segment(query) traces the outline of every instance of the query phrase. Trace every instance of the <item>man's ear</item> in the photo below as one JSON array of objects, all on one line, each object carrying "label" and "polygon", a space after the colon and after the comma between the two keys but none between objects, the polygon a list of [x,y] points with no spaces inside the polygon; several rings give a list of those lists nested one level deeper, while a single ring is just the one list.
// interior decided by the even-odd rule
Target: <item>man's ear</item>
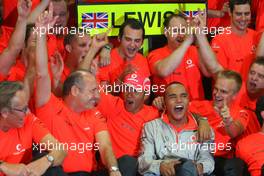
[{"label": "man's ear", "polygon": [[164,35],[167,39],[169,34],[170,35],[169,29],[165,28],[164,27],[163,32]]},{"label": "man's ear", "polygon": [[68,44],[66,45],[65,46],[65,50],[69,53],[71,53],[72,49],[72,47]]},{"label": "man's ear", "polygon": [[1,113],[1,115],[5,120],[9,115],[10,110],[7,108],[3,108],[0,113]]},{"label": "man's ear", "polygon": [[76,85],[73,85],[71,88],[71,93],[73,96],[77,96],[79,94],[80,90]]},{"label": "man's ear", "polygon": [[264,111],[260,111],[262,112],[260,113],[262,118],[264,119]]},{"label": "man's ear", "polygon": [[144,102],[149,99],[150,95],[150,92],[146,91],[145,90],[144,98]]},{"label": "man's ear", "polygon": [[232,14],[230,7],[228,9],[228,13],[231,18]]},{"label": "man's ear", "polygon": [[117,37],[119,44],[121,42],[121,38],[118,34],[118,39]]}]

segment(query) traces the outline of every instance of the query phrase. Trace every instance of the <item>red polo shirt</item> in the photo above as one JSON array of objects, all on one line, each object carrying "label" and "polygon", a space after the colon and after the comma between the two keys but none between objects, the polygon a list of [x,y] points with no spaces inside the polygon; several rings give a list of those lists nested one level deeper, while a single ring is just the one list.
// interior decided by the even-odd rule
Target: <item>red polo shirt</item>
[{"label": "red polo shirt", "polygon": [[236,102],[237,104],[248,111],[250,115],[250,119],[248,125],[246,129],[242,135],[242,137],[245,137],[253,133],[256,133],[260,131],[260,127],[261,128],[255,113],[255,110],[257,99],[254,99],[250,98],[247,92],[246,88],[246,84],[244,82],[242,86],[242,87],[237,97]]},{"label": "red polo shirt", "polygon": [[119,55],[118,50],[117,48],[111,50],[111,64],[107,66],[103,67],[99,69],[98,78],[102,81],[107,81],[111,83],[114,83],[116,80],[124,70],[125,69],[127,65],[131,64],[137,71],[137,72],[145,77],[149,77],[150,75],[147,59],[144,57],[139,53],[136,54],[135,57],[127,61],[126,61]]},{"label": "red polo shirt", "polygon": [[19,128],[14,128],[4,133],[1,129],[0,132],[0,151],[1,149],[0,156],[0,160],[5,162],[12,163],[24,163],[26,164],[30,162],[32,158],[32,140],[36,143],[40,143],[41,141],[49,132],[48,130],[40,120],[32,114],[30,112],[25,118],[24,124],[23,127]]},{"label": "red polo shirt", "polygon": [[82,171],[91,172],[95,164],[94,155],[94,151],[98,150],[98,144],[95,140],[95,135],[100,132],[107,130],[105,120],[99,111],[95,109],[80,113],[80,114],[77,113],[68,108],[66,104],[62,100],[57,98],[53,95],[51,95],[50,99],[43,107],[37,108],[37,112],[38,116],[46,125],[54,136],[63,144],[68,147],[68,154],[64,161],[62,165],[65,172],[75,172]]},{"label": "red polo shirt", "polygon": [[261,169],[264,163],[264,134],[263,132],[259,132],[248,136],[240,141],[241,142],[238,142],[236,150],[236,156],[240,158],[246,162],[248,166],[248,169],[251,175],[252,176],[260,176],[261,174]]},{"label": "red polo shirt", "polygon": [[228,32],[223,33],[225,34],[220,34],[215,37],[212,41],[211,46],[214,51],[216,54],[218,60],[222,66],[226,69],[230,69],[239,72],[241,71],[242,65],[247,59],[253,60],[253,56],[255,52],[256,46],[255,42],[256,38],[256,34],[255,30],[247,29],[247,33],[245,35],[241,36],[238,35],[234,33],[229,34]]},{"label": "red polo shirt", "polygon": [[110,95],[106,95],[102,94],[100,104],[99,102],[98,108],[104,115],[107,119],[107,124],[111,137],[113,149],[116,156],[118,158],[124,155],[128,155],[137,157],[138,156],[140,141],[140,136],[142,128],[145,123],[158,117],[159,115],[158,111],[154,108],[149,106],[144,105],[140,111],[135,114],[131,113],[126,110],[124,106],[124,102],[121,98]]},{"label": "red polo shirt", "polygon": [[[212,101],[193,101],[190,103],[189,110],[192,112],[196,113],[200,115],[208,118],[208,121],[214,130],[215,134],[215,143],[217,147],[216,148],[215,156],[227,157],[231,156],[231,155],[233,151],[233,144],[231,138],[227,133],[225,129],[225,127],[221,117],[215,110]],[[231,116],[232,116],[234,120],[238,120],[244,128],[245,129],[246,129],[249,122],[249,116],[247,111],[239,107],[239,106],[234,105],[229,108]]]},{"label": "red polo shirt", "polygon": [[182,83],[187,88],[192,100],[195,99],[202,99],[204,98],[204,94],[202,84],[202,77],[199,68],[198,53],[196,47],[192,46],[187,50],[183,59],[182,60],[181,64],[175,69],[173,73],[164,78],[159,77],[155,75],[156,73],[155,64],[159,61],[164,59],[170,55],[174,52],[170,50],[168,46],[164,46],[164,47],[157,49],[153,51],[148,55],[148,59],[151,72],[153,76],[152,78],[153,80],[153,84],[159,85],[160,86],[169,84],[172,82],[177,81]]}]

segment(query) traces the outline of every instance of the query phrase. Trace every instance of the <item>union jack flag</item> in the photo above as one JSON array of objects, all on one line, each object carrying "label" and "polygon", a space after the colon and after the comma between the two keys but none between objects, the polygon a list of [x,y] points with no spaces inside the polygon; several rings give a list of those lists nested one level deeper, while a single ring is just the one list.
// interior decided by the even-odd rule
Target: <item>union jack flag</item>
[{"label": "union jack flag", "polygon": [[191,19],[198,15],[199,11],[183,11],[183,16],[184,14],[187,18]]},{"label": "union jack flag", "polygon": [[98,29],[103,28],[108,28],[108,14],[105,12],[99,12],[95,13],[83,13],[82,16],[82,27],[85,28],[91,29],[96,28]]}]

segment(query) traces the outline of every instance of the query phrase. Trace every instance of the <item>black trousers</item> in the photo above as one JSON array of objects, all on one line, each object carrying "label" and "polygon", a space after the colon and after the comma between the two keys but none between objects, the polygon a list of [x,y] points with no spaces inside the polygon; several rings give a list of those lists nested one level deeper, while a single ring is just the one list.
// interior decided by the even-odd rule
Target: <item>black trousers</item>
[{"label": "black trousers", "polygon": [[[138,167],[137,159],[131,156],[125,155],[117,159],[118,164],[120,171],[122,175],[123,176],[135,176],[137,175],[137,171]],[[109,175],[106,169],[102,171],[98,171],[90,173],[86,172],[82,172],[68,173],[68,176],[107,176]]]},{"label": "black trousers", "polygon": [[118,165],[121,172],[122,176],[135,176],[137,175],[138,165],[137,158],[132,157],[132,156],[125,155],[117,159]]},{"label": "black trousers", "polygon": [[244,173],[243,172],[245,165],[243,161],[241,159],[237,158],[233,158],[229,159],[220,157],[215,157],[215,167],[214,174],[217,176],[240,176]]}]

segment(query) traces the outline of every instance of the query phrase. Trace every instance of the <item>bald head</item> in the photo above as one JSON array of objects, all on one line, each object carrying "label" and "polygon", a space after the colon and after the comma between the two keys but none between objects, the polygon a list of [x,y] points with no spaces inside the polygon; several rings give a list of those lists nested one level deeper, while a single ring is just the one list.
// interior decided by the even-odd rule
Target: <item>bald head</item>
[{"label": "bald head", "polygon": [[71,90],[71,89],[74,85],[81,88],[84,87],[84,82],[85,80],[92,83],[96,84],[96,80],[94,75],[89,72],[85,70],[78,70],[74,72],[73,72],[68,76],[63,85],[63,97],[68,96]]}]

